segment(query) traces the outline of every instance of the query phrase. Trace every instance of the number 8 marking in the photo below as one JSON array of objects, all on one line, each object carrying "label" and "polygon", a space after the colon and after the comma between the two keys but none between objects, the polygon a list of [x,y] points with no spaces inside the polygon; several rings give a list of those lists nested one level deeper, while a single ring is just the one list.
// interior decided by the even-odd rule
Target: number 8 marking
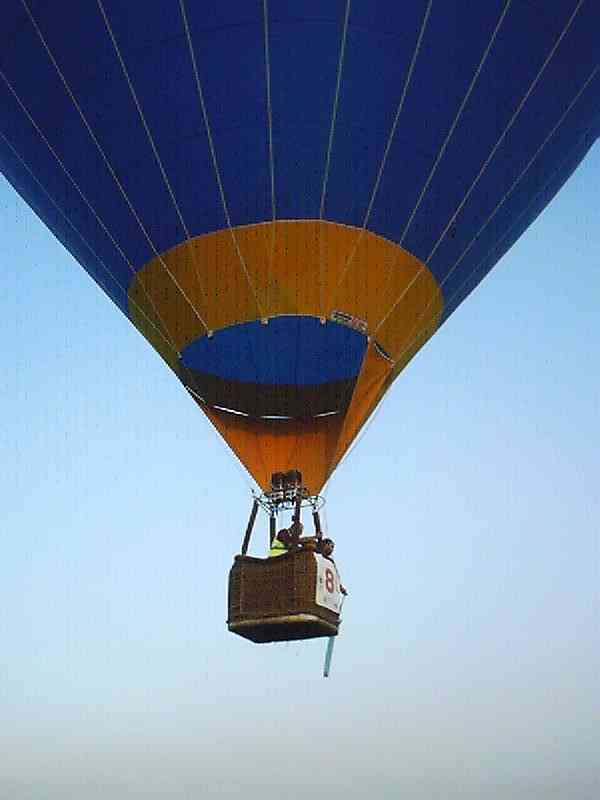
[{"label": "number 8 marking", "polygon": [[331,569],[327,568],[325,572],[325,584],[326,588],[329,593],[333,593],[335,589],[335,582],[333,573]]}]

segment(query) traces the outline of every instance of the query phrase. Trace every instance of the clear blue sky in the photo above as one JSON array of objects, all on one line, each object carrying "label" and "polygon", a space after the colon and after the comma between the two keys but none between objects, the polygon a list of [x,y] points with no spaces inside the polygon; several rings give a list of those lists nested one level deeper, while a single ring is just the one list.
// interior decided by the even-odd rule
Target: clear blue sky
[{"label": "clear blue sky", "polygon": [[163,362],[3,181],[0,185],[0,327],[3,352],[0,397],[0,723],[0,798],[8,800],[247,798],[382,798],[510,800],[595,800],[600,794],[599,582],[600,561],[600,151],[598,144],[556,200],[403,373],[363,438],[327,490],[326,522],[349,595],[330,680],[322,680],[323,641],[257,647],[226,633],[226,575],[247,521],[250,482]]}]

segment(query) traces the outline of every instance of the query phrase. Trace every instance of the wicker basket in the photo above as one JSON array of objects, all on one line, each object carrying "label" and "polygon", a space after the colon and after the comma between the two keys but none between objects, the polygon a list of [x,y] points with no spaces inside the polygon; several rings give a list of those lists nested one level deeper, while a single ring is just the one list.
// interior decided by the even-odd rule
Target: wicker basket
[{"label": "wicker basket", "polygon": [[246,556],[236,556],[229,575],[228,629],[255,642],[270,642],[336,636],[341,618],[335,612],[316,604],[317,564],[313,552],[304,549],[273,558],[263,559]]}]

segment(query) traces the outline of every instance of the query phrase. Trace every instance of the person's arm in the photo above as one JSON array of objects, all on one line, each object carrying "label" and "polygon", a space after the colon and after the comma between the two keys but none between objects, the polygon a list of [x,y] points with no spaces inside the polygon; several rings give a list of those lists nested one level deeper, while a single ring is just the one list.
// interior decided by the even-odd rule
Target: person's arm
[{"label": "person's arm", "polygon": [[345,596],[348,594],[346,589],[342,583],[341,578],[337,569],[337,566],[333,560],[334,559],[329,559],[333,562],[336,567],[336,571],[337,573],[340,590],[341,594]]}]

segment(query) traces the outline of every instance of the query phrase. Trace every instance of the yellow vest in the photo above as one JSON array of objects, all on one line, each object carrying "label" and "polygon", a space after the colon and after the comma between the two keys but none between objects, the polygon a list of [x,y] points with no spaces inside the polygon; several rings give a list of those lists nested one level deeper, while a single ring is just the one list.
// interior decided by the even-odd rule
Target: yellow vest
[{"label": "yellow vest", "polygon": [[277,536],[273,540],[269,552],[269,558],[275,557],[283,555],[287,552],[287,549],[283,542],[281,542]]}]

